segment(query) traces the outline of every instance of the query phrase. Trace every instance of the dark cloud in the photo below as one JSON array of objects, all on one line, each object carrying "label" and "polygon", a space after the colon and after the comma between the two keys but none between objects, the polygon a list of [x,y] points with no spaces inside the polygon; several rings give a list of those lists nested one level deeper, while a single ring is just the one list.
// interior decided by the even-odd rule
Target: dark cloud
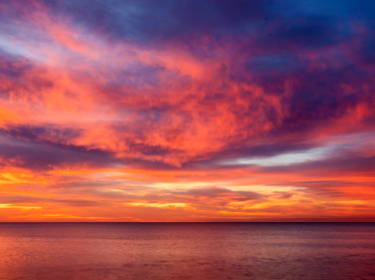
[{"label": "dark cloud", "polygon": [[92,207],[100,205],[100,202],[91,200],[70,199],[46,198],[38,197],[34,196],[18,195],[12,195],[2,194],[0,199],[0,203],[5,204],[36,204],[40,205],[49,204],[58,204],[66,206],[79,207]]},{"label": "dark cloud", "polygon": [[330,18],[324,17],[310,17],[293,17],[289,19],[285,19],[269,31],[271,36],[264,36],[263,43],[270,51],[279,52],[285,52],[298,51],[302,49],[306,50],[336,44],[343,35],[336,25],[337,23]]},{"label": "dark cloud", "polygon": [[111,1],[107,2],[97,1],[84,1],[42,1],[46,4],[55,12],[68,14],[73,17],[77,24],[83,24],[94,30],[99,30],[104,33],[114,35],[121,38],[126,38],[144,41],[165,39],[186,34],[200,33],[200,34],[215,32],[232,32],[237,29],[241,30],[249,24],[258,19],[265,19],[269,1],[258,0],[250,2],[239,0],[229,2],[225,1],[173,1],[167,0],[156,2],[148,0],[136,1],[131,0],[127,1]]},{"label": "dark cloud", "polygon": [[22,57],[16,57],[5,52],[0,51],[0,76],[15,79],[22,77],[25,73],[31,69],[33,65],[26,59]]},{"label": "dark cloud", "polygon": [[105,166],[122,163],[117,159],[113,158],[112,153],[98,149],[91,149],[83,146],[67,145],[50,142],[49,143],[43,142],[39,143],[22,140],[16,138],[4,137],[0,137],[0,158],[9,165],[26,168],[32,170],[48,170],[58,166],[86,165],[89,166]]},{"label": "dark cloud", "polygon": [[0,98],[7,99],[24,99],[29,102],[32,103],[38,100],[43,100],[43,96],[42,92],[45,90],[50,90],[53,88],[54,84],[53,80],[48,77],[46,68],[42,64],[37,65],[29,59],[22,56],[11,55],[1,51],[0,48]]},{"label": "dark cloud", "polygon": [[52,125],[41,126],[19,125],[13,126],[9,125],[4,128],[0,129],[0,133],[9,137],[14,137],[22,140],[31,141],[35,141],[41,143],[52,143],[59,144],[66,143],[75,138],[80,136],[82,132],[80,129],[68,128],[63,129],[51,126]]},{"label": "dark cloud", "polygon": [[[353,18],[354,13],[362,16],[365,21],[371,12],[375,10],[374,5],[368,2],[362,5],[356,4],[351,1],[345,4],[333,4],[330,15],[318,8],[313,8],[313,3],[298,4],[294,1],[268,1],[264,0],[248,1],[241,0],[231,1],[176,1],[166,0],[155,2],[150,0],[134,1],[90,1],[86,0],[74,1],[39,1],[47,6],[56,18],[69,16],[72,20],[72,24],[83,26],[90,32],[100,32],[106,35],[110,34],[113,38],[124,38],[141,42],[158,41],[168,40],[177,37],[182,39],[197,35],[213,34],[217,40],[226,35],[236,36],[253,35],[264,37],[264,46],[287,49],[293,40],[295,46],[304,47],[308,46],[312,47],[321,46],[337,42],[337,37],[346,34],[336,23]],[[14,5],[10,12],[21,14],[23,5]],[[322,2],[322,6],[330,6],[327,4]]]}]

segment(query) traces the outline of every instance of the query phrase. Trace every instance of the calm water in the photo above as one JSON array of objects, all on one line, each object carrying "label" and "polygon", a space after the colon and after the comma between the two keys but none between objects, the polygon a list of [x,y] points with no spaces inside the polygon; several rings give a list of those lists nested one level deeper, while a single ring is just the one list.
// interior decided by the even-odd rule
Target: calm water
[{"label": "calm water", "polygon": [[363,223],[0,223],[0,279],[193,279],[289,279],[330,279],[375,279],[375,224]]}]

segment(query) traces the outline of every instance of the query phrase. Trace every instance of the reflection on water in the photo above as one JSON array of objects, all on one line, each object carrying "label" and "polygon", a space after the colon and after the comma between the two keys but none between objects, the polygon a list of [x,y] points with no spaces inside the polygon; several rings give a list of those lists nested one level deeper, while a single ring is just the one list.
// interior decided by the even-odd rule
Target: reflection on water
[{"label": "reflection on water", "polygon": [[0,279],[193,279],[305,279],[375,279],[375,224],[371,223],[0,223]]}]

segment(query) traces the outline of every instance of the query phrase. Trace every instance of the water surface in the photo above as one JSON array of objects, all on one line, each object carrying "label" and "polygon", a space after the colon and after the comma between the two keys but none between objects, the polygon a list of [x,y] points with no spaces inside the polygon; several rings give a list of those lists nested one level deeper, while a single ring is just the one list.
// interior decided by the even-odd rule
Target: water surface
[{"label": "water surface", "polygon": [[0,223],[0,279],[183,279],[257,279],[261,280],[274,279],[331,279],[375,279],[375,223],[369,223]]}]

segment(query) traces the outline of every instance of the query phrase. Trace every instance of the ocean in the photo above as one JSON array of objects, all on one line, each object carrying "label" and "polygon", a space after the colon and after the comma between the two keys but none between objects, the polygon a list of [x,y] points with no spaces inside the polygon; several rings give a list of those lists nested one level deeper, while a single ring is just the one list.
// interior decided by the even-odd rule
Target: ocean
[{"label": "ocean", "polygon": [[257,279],[261,280],[276,279],[294,280],[325,279],[333,280],[348,279],[375,279],[375,223],[0,223],[0,279],[124,279]]}]

